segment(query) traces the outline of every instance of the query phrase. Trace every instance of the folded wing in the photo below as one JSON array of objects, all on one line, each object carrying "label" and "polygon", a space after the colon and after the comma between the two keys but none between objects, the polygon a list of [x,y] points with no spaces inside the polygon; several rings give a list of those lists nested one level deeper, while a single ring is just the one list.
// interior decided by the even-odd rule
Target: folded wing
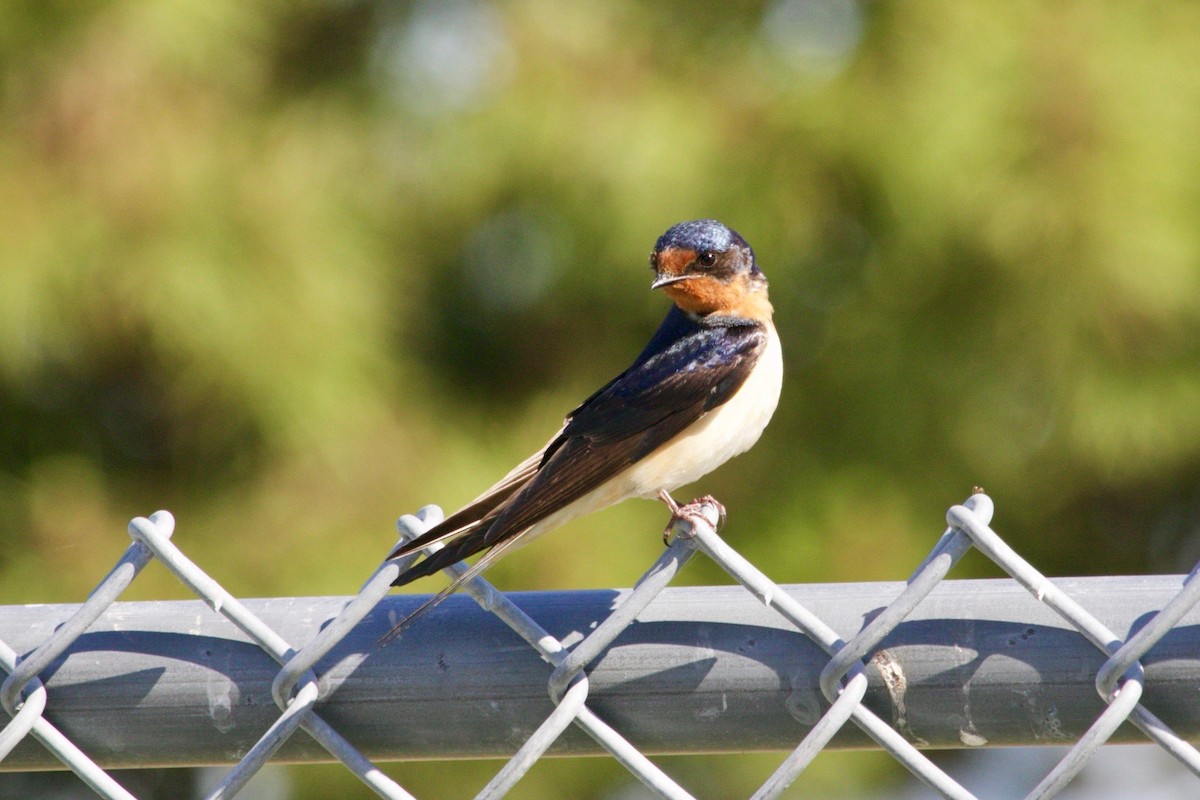
[{"label": "folded wing", "polygon": [[[727,401],[745,381],[766,343],[766,331],[755,325],[707,328],[694,323],[687,326],[669,316],[651,344],[634,365],[597,392],[572,413],[561,432],[539,453],[526,460],[480,497],[421,536],[397,549],[391,558],[408,554],[435,542],[449,540],[446,547],[409,568],[394,583],[400,586],[479,552],[516,538],[535,524],[587,494],[672,439],[712,409]],[[662,335],[670,324],[675,335]]]}]

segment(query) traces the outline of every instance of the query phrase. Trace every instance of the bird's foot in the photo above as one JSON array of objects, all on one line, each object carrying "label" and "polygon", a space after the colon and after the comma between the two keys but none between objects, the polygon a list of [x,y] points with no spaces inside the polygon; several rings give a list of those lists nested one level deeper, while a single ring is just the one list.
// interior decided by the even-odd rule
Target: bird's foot
[{"label": "bird's foot", "polygon": [[[686,504],[672,508],[671,520],[663,533],[664,545],[670,546],[674,538],[690,538],[694,536],[694,525],[700,520],[718,530],[724,525],[727,515],[724,505],[710,495],[705,495]],[[717,517],[714,521],[711,515],[712,510],[716,512]]]}]

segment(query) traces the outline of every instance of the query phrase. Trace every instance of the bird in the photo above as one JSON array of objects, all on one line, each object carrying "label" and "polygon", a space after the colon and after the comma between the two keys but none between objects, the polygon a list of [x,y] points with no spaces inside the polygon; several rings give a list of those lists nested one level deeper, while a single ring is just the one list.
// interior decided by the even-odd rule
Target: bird
[{"label": "bird", "polygon": [[676,223],[658,238],[650,256],[653,290],[661,290],[674,303],[651,339],[631,365],[569,412],[557,433],[541,448],[471,502],[420,535],[398,546],[386,560],[401,559],[440,542],[445,546],[410,565],[392,583],[404,585],[486,550],[477,563],[393,628],[382,640],[389,640],[504,555],[568,521],[632,497],[660,499],[672,513],[671,523],[698,512],[698,502],[713,501],[724,520],[724,508],[709,496],[680,507],[669,493],[694,481],[756,444],[778,405],[782,382],[782,348],[774,325],[767,281],[750,246],[740,234],[712,218]]}]

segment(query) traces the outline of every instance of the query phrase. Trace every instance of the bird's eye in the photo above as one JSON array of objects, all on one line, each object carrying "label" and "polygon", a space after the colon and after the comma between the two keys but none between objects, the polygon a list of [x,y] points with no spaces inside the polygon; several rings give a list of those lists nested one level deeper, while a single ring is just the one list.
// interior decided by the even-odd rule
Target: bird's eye
[{"label": "bird's eye", "polygon": [[713,251],[702,251],[700,254],[698,259],[701,265],[708,267],[714,265],[717,259],[717,253]]},{"label": "bird's eye", "polygon": [[649,257],[649,265],[652,270],[657,270],[657,252],[652,252]]}]

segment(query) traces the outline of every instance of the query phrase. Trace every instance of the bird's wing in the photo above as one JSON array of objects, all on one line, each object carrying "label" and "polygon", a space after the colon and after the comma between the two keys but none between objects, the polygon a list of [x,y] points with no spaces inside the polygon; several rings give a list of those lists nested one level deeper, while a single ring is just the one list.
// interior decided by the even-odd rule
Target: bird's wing
[{"label": "bird's wing", "polygon": [[433,544],[453,538],[468,535],[495,518],[507,502],[531,480],[546,459],[546,452],[558,445],[567,425],[582,411],[652,357],[660,354],[674,343],[702,329],[676,307],[672,307],[657,331],[631,367],[600,388],[567,415],[563,426],[546,445],[516,467],[498,482],[468,504],[420,536],[399,546],[388,556],[389,560],[416,552]]},{"label": "bird's wing", "polygon": [[548,446],[542,467],[518,497],[505,509],[488,535],[488,546],[524,529],[569,504],[666,443],[734,394],[752,370],[768,339],[764,330],[755,326],[711,330],[703,329],[683,339],[622,376],[576,411],[559,437]]},{"label": "bird's wing", "polygon": [[537,469],[520,488],[492,508],[485,519],[454,532],[441,532],[440,538],[456,537],[445,548],[410,568],[395,581],[398,586],[512,538],[581,497],[667,442],[733,395],[749,374],[768,340],[765,331],[757,325],[725,328],[696,328],[654,354],[640,360],[575,410],[560,434],[546,446]]}]

